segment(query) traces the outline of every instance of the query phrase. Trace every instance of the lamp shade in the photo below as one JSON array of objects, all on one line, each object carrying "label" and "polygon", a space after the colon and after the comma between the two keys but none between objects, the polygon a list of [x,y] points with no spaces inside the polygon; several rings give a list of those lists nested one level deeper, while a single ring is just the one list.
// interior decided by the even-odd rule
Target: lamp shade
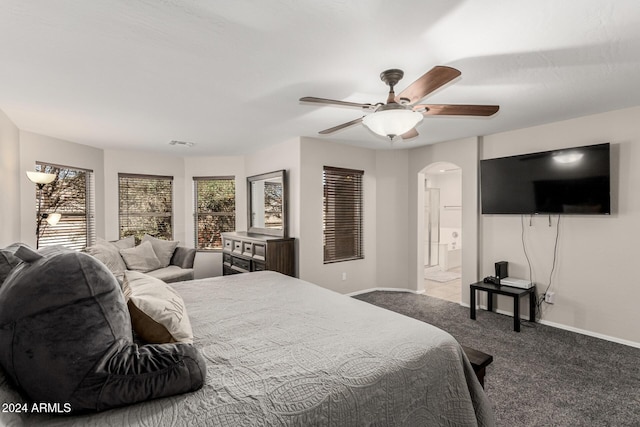
[{"label": "lamp shade", "polygon": [[51,226],[55,226],[60,221],[61,217],[61,213],[56,213],[58,212],[54,213],[51,213],[47,215],[46,219],[47,223]]},{"label": "lamp shade", "polygon": [[423,116],[421,113],[413,111],[409,109],[390,109],[392,110],[379,111],[365,116],[362,121],[365,126],[375,133],[379,135],[388,137],[392,139],[409,131],[422,121]]},{"label": "lamp shade", "polygon": [[56,174],[47,173],[34,171],[26,171],[28,179],[34,183],[39,184],[46,184],[50,183],[55,180]]}]

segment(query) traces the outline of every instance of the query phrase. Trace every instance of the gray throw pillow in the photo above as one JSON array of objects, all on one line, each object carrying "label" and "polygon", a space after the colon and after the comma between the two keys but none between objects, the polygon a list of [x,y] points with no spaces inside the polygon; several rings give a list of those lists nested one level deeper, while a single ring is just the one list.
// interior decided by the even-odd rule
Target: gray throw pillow
[{"label": "gray throw pillow", "polygon": [[127,249],[135,247],[135,240],[134,236],[129,236],[122,239],[116,241],[110,242],[114,245],[119,249]]},{"label": "gray throw pillow", "polygon": [[0,289],[0,363],[6,374],[31,401],[58,405],[73,412],[98,411],[156,398],[197,390],[203,385],[206,374],[206,364],[200,352],[189,343],[139,345],[133,342],[129,312],[117,281],[105,266],[90,255],[56,246],[43,248],[40,252],[44,257],[30,263],[24,262],[15,268]]},{"label": "gray throw pillow", "polygon": [[142,242],[150,242],[153,248],[156,255],[160,261],[163,267],[167,267],[169,265],[174,252],[179,243],[178,241],[171,241],[159,239],[149,235],[145,234],[143,237]]},{"label": "gray throw pillow", "polygon": [[147,241],[142,243],[136,247],[127,249],[121,249],[120,253],[125,262],[128,270],[146,272],[162,268],[162,264],[156,255],[150,242]]},{"label": "gray throw pillow", "polygon": [[123,275],[127,267],[120,254],[120,248],[113,243],[100,238],[98,238],[95,244],[86,248],[85,252],[93,256],[99,260],[117,277]]}]

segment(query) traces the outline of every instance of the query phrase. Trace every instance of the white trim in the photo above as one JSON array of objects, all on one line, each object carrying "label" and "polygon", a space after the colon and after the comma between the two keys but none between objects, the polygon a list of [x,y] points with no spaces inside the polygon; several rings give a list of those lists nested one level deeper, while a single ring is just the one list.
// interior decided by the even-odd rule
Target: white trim
[{"label": "white trim", "polygon": [[366,293],[377,291],[382,291],[403,292],[417,294],[424,294],[424,290],[417,291],[406,288],[391,288],[378,287],[374,288],[371,288],[363,290],[352,292],[343,295],[350,296],[354,296]]},{"label": "white trim", "polygon": [[[640,343],[611,336],[590,331],[545,320],[542,319],[535,322],[548,326],[588,336],[636,348],[640,348]],[[496,313],[513,317],[513,312],[502,310],[495,310]],[[522,315],[520,319],[528,321],[529,317],[528,314],[526,316]],[[470,309],[470,305],[461,302],[460,305]],[[482,305],[477,306],[486,311],[487,307]]]},{"label": "white trim", "polygon": [[593,337],[613,342],[629,346],[631,347],[640,348],[640,343],[606,335],[561,324],[544,320],[540,320],[539,323],[552,327],[553,327]]}]

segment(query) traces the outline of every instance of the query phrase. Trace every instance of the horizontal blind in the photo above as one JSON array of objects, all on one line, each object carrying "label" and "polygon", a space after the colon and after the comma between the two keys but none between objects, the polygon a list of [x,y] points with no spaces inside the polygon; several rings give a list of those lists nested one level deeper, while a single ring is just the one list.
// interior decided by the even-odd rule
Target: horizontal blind
[{"label": "horizontal blind", "polygon": [[235,176],[226,177],[194,177],[195,225],[195,247],[200,250],[214,250],[222,248],[221,232],[235,231]]},{"label": "horizontal blind", "polygon": [[[94,174],[91,170],[44,163],[39,161],[36,166],[37,171],[56,174],[57,178],[51,183],[43,186],[42,195],[41,214],[61,213],[61,220],[54,226],[49,225],[41,216],[40,221],[40,232],[39,247],[58,245],[62,245],[71,249],[81,250],[95,242],[95,219]],[[36,192],[36,204],[37,202],[37,189]]]},{"label": "horizontal blind", "polygon": [[323,171],[323,228],[324,260],[325,264],[334,262],[345,261],[364,258],[363,249],[363,194],[362,183],[364,172],[359,170],[355,170],[324,166]]},{"label": "horizontal blind", "polygon": [[136,242],[140,242],[144,234],[167,240],[173,240],[172,214],[173,210],[173,176],[142,175],[119,173],[119,208],[120,238],[134,235]]}]

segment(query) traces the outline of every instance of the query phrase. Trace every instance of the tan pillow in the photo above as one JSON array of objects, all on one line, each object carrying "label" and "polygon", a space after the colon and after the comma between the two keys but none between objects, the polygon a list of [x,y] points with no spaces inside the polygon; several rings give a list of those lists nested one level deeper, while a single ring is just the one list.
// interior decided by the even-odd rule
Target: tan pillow
[{"label": "tan pillow", "polygon": [[159,279],[134,271],[126,271],[124,275],[123,287],[125,296],[131,317],[133,329],[140,338],[149,343],[169,343],[178,342],[193,343],[193,335],[191,326],[182,297],[171,287]]},{"label": "tan pillow", "polygon": [[159,239],[149,235],[145,234],[142,239],[142,242],[150,242],[156,255],[160,261],[163,267],[167,267],[169,264],[175,250],[179,243],[178,241],[171,241]]},{"label": "tan pillow", "polygon": [[137,247],[125,249],[120,249],[120,254],[126,264],[128,270],[143,272],[145,272],[162,268],[162,264],[156,255],[150,242],[144,242],[137,246]]}]

